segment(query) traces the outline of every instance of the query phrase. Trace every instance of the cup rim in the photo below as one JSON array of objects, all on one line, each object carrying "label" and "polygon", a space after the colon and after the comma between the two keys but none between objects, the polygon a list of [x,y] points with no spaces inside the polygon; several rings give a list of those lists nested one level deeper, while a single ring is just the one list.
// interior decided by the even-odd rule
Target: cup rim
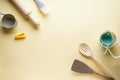
[{"label": "cup rim", "polygon": [[[2,19],[1,22],[2,26],[5,28],[10,29],[16,27],[16,26],[18,23],[18,22],[12,14],[5,14]],[[10,20],[14,20],[14,24],[10,25],[10,26],[6,24],[8,23],[3,21],[9,17],[12,19]]]},{"label": "cup rim", "polygon": [[102,35],[106,33],[107,32],[111,33],[113,39],[111,45],[110,43],[109,48],[113,47],[116,43],[116,39],[117,41],[116,36],[112,31],[106,30],[103,32],[102,33],[99,39],[100,41],[101,46],[105,48],[106,47],[108,46],[106,46],[101,43],[101,39]]}]

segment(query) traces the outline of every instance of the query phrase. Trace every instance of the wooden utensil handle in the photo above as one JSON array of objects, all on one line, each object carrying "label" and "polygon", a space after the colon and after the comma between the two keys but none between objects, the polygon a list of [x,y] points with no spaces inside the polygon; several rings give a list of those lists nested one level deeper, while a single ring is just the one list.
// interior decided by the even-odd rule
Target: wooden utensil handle
[{"label": "wooden utensil handle", "polygon": [[94,61],[98,66],[106,75],[111,76],[111,75],[107,69],[94,57],[92,57]]},{"label": "wooden utensil handle", "polygon": [[94,57],[92,57],[94,61],[98,66],[104,73],[105,75],[112,78],[112,80],[116,80],[114,78],[104,66]]},{"label": "wooden utensil handle", "polygon": [[105,78],[109,80],[114,80],[114,79],[105,75],[94,71],[94,74],[98,75]]}]

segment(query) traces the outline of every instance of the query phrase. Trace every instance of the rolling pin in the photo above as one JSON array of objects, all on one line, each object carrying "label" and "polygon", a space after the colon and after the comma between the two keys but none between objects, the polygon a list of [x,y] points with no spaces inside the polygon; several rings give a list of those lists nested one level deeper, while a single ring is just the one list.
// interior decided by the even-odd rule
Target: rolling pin
[{"label": "rolling pin", "polygon": [[32,22],[34,26],[39,26],[40,24],[38,20],[39,19],[36,19],[33,15],[32,10],[26,8],[26,5],[23,5],[20,0],[8,0],[11,2],[17,7],[15,8],[18,8],[24,15],[26,17]]}]

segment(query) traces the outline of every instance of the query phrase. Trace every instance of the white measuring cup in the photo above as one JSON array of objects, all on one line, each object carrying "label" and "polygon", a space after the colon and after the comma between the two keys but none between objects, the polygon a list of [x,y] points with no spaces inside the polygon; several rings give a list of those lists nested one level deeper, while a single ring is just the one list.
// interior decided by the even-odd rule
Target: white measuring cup
[{"label": "white measuring cup", "polygon": [[[108,51],[112,57],[118,59],[116,58],[120,58],[120,55],[118,56],[113,55],[113,54],[110,49],[110,48],[115,46],[116,42],[117,38],[116,40],[116,35],[111,31],[107,30],[103,30],[101,33],[100,37],[99,41],[100,39],[100,54],[103,55],[107,54]],[[102,48],[105,48],[105,50],[104,52]]]},{"label": "white measuring cup", "polygon": [[3,17],[2,18],[0,22],[3,27],[7,29],[9,29],[13,28],[17,26],[18,22],[12,14],[6,14],[0,13]]}]

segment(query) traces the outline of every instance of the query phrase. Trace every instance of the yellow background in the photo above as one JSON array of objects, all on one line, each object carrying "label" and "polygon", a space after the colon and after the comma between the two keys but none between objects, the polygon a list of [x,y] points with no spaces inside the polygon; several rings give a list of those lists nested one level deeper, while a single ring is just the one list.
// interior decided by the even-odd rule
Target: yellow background
[{"label": "yellow background", "polygon": [[[44,16],[38,9],[34,1],[32,0],[22,0],[22,1],[26,8],[27,8],[33,11],[33,14],[35,18],[39,20],[41,25],[39,30],[34,29],[34,28],[28,20],[24,18],[22,14],[13,5],[7,0],[0,0],[0,12],[5,13],[10,13],[14,15],[18,21],[18,24],[16,28],[9,32],[5,32],[2,27],[1,25],[0,30],[0,79],[3,80],[89,80],[105,80],[104,78],[94,75],[81,74],[77,73],[71,71],[71,66],[75,58],[76,59],[81,60],[87,64],[96,71],[101,72],[100,70],[92,60],[86,58],[79,54],[78,49],[79,44],[84,42],[88,44],[92,50],[93,54],[93,56],[97,58],[106,68],[108,68],[109,72],[118,80],[120,79],[120,59],[114,59],[108,54],[102,57],[99,53],[99,33],[102,28],[106,28],[112,31],[116,34],[118,40],[118,44],[120,44],[119,38],[120,32],[120,0],[43,0],[47,5],[49,10],[49,14],[48,16]],[[22,40],[14,40],[15,35],[24,31],[27,35],[26,39]],[[120,52],[118,47],[117,46],[115,51],[112,51],[115,53]],[[0,18],[2,17],[1,15]]]}]

